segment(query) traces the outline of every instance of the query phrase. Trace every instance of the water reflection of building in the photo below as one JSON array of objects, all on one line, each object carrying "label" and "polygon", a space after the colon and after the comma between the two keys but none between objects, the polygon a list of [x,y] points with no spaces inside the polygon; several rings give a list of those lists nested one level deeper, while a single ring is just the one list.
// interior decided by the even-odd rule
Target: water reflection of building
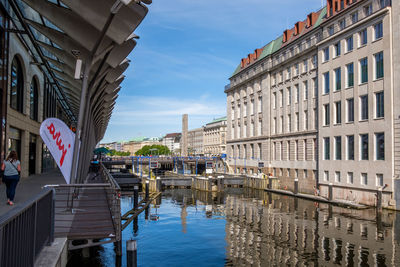
[{"label": "water reflection of building", "polygon": [[325,205],[315,206],[312,202],[286,197],[280,197],[261,192],[263,200],[257,200],[230,195],[226,196],[226,235],[228,264],[239,265],[267,266],[274,265],[314,265],[327,266],[331,265],[362,266],[372,265],[383,266],[387,265],[400,266],[400,239],[394,234],[400,230],[395,217],[396,213],[392,212],[383,213],[377,225],[375,211],[371,210],[351,210]]}]

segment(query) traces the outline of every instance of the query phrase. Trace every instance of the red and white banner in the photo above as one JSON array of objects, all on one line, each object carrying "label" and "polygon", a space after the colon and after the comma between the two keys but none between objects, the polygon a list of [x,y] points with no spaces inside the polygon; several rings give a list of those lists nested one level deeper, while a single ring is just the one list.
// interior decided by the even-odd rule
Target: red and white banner
[{"label": "red and white banner", "polygon": [[56,118],[49,118],[42,122],[40,129],[40,135],[45,143],[56,162],[60,169],[65,179],[67,184],[70,184],[70,179],[74,147],[75,135],[64,122]]}]

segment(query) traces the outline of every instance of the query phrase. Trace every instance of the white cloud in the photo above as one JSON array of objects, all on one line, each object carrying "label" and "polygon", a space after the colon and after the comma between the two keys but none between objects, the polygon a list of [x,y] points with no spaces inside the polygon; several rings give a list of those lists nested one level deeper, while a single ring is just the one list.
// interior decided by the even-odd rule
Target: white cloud
[{"label": "white cloud", "polygon": [[153,124],[156,123],[161,125],[165,125],[173,123],[180,123],[180,121],[182,114],[189,114],[189,116],[198,120],[213,117],[223,116],[226,112],[225,102],[218,102],[211,99],[208,96],[204,95],[194,99],[171,97],[156,97],[134,96],[123,96],[118,99],[117,104],[110,122],[110,125],[116,125],[133,126]]}]

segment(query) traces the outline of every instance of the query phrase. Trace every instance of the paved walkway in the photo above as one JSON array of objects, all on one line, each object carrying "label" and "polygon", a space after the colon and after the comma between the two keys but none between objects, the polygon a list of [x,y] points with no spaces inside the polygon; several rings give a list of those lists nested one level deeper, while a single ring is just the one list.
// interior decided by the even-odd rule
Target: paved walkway
[{"label": "paved walkway", "polygon": [[41,191],[43,186],[49,184],[65,184],[65,181],[60,171],[54,170],[49,172],[41,174],[35,175],[30,176],[26,178],[22,178],[18,184],[16,189],[16,193],[14,201],[14,206],[7,205],[6,188],[5,184],[3,182],[0,186],[0,216],[4,214],[13,208],[17,207],[37,194]]}]

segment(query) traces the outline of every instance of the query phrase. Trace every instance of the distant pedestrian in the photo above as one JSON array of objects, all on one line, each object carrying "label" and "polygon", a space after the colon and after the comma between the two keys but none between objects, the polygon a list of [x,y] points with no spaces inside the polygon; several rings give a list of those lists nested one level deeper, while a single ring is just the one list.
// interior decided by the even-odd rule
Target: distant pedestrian
[{"label": "distant pedestrian", "polygon": [[14,205],[13,200],[14,202],[15,190],[20,178],[20,174],[21,168],[16,151],[11,151],[5,161],[4,160],[1,166],[1,170],[4,171],[3,180],[3,181],[6,185],[7,202],[8,205]]}]

